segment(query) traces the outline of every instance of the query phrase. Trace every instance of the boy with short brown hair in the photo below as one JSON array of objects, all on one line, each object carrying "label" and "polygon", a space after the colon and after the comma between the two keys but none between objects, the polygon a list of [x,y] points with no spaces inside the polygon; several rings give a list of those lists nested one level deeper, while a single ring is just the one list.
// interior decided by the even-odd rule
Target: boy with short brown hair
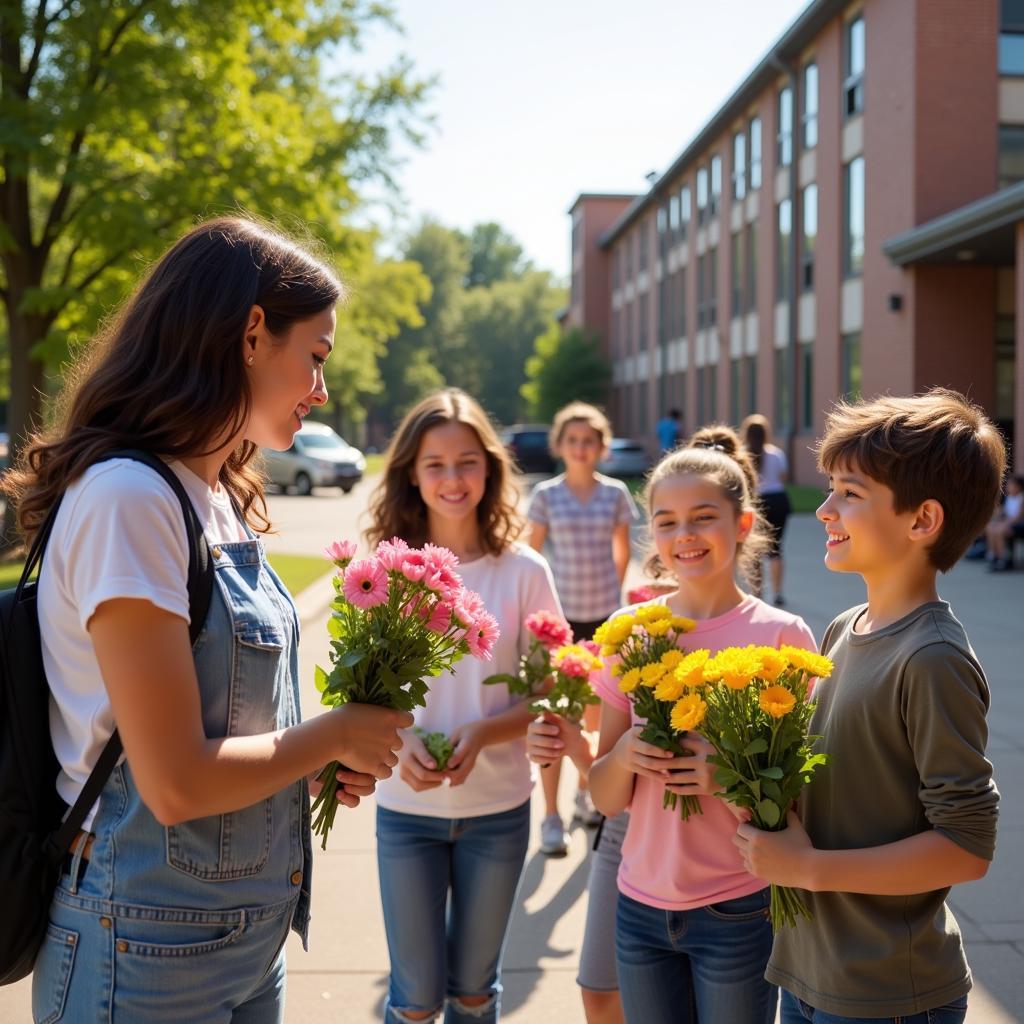
[{"label": "boy with short brown hair", "polygon": [[748,870],[770,882],[801,887],[813,918],[777,935],[766,977],[783,988],[782,1023],[900,1019],[906,1022],[963,1022],[971,979],[959,930],[944,900],[953,884],[983,877],[994,852],[998,795],[985,754],[989,692],[985,677],[963,629],[936,592],[936,574],[952,567],[984,526],[998,496],[1005,467],[1004,442],[983,412],[954,391],[935,389],[921,396],[839,404],[829,417],[818,461],[830,479],[830,494],[816,513],[827,529],[825,564],[831,571],[859,573],[866,582],[868,602],[839,616],[825,632],[821,650],[836,663],[832,678],[819,682],[810,732],[821,736],[816,749],[831,755],[831,765],[814,777],[784,832],[770,833],[741,825],[736,840]]}]

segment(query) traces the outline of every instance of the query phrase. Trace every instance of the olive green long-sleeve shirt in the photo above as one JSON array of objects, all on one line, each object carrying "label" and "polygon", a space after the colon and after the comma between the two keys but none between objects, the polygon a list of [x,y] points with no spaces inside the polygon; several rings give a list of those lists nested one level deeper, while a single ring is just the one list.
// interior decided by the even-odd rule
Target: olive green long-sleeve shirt
[{"label": "olive green long-sleeve shirt", "polygon": [[[827,629],[821,649],[836,665],[831,678],[818,682],[810,732],[822,736],[814,749],[831,755],[832,763],[818,772],[801,797],[799,813],[816,849],[854,849],[878,846],[934,829],[970,853],[990,861],[994,852],[998,795],[985,754],[989,689],[963,628],[944,601],[925,604],[894,624],[864,635],[852,632],[863,606],[844,612]],[[944,1005],[970,990],[971,979],[958,926],[946,904],[948,888],[916,895],[884,896],[833,892],[801,893],[814,918],[778,933],[766,977],[819,1010],[846,1017],[887,1017],[913,1014]]]}]

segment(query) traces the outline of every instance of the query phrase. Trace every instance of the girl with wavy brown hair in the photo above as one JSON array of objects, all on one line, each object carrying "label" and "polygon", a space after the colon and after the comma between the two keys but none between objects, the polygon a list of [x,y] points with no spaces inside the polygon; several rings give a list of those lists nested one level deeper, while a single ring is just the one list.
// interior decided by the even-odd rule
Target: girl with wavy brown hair
[{"label": "girl with wavy brown hair", "polygon": [[[310,409],[327,401],[322,368],[331,351],[341,284],[327,267],[287,238],[245,218],[222,218],[196,226],[160,259],[99,338],[68,388],[63,419],[51,433],[34,438],[4,486],[19,502],[20,525],[30,538],[55,513],[39,577],[37,607],[51,702],[51,734],[61,770],[55,784],[62,800],[72,805],[116,727],[125,751],[76,837],[50,910],[50,925],[33,974],[33,1017],[85,1023],[100,1019],[277,1022],[283,1019],[284,941],[290,928],[307,935],[310,893],[308,778],[334,759],[345,762],[343,801],[352,807],[392,770],[407,714],[352,704],[299,724],[298,623],[290,596],[269,565],[256,531],[268,530],[261,477],[251,463],[259,446],[286,449]],[[164,459],[197,514],[214,565],[210,606],[195,644],[189,645],[188,540],[174,481],[141,462],[107,456],[130,447]]]},{"label": "girl with wavy brown hair", "polygon": [[456,553],[465,585],[478,593],[501,627],[491,666],[472,658],[432,682],[425,707],[415,710],[416,725],[425,732],[443,732],[455,747],[446,765],[437,762],[414,732],[405,733],[398,773],[377,789],[377,850],[383,913],[392,968],[383,1018],[390,1024],[435,1019],[443,1007],[445,1024],[494,1024],[500,1013],[500,958],[528,845],[531,772],[525,755],[530,703],[512,696],[505,684],[481,685],[488,674],[515,672],[531,641],[525,618],[539,609],[560,612],[551,573],[542,556],[516,540],[520,527],[508,456],[481,406],[461,390],[447,388],[423,399],[402,421],[388,450],[383,479],[371,504],[370,543],[398,536],[412,544],[434,543]]}]

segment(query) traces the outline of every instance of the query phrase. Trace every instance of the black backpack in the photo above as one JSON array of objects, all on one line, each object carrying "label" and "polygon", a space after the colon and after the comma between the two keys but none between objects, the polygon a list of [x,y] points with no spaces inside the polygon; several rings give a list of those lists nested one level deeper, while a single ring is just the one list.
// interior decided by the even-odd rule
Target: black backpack
[{"label": "black backpack", "polygon": [[[44,671],[36,603],[36,583],[29,578],[40,563],[61,502],[57,501],[34,539],[18,586],[0,594],[0,839],[0,985],[16,982],[30,973],[47,928],[50,902],[70,846],[121,754],[122,744],[116,730],[107,744],[70,812],[54,788],[60,768],[52,747],[49,723],[49,690]],[[99,461],[126,457],[149,465],[172,487],[181,504],[187,530],[189,550],[188,583],[191,643],[195,642],[205,620],[211,598],[213,571],[201,525],[181,482],[159,457],[137,449],[106,453]]]}]

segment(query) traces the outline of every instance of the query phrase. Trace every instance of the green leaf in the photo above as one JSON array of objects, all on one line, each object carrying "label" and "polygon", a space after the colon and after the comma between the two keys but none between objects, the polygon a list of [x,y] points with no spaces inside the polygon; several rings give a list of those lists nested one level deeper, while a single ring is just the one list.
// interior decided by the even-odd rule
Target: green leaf
[{"label": "green leaf", "polygon": [[756,806],[756,814],[767,827],[772,828],[780,822],[781,818],[781,813],[778,805],[773,801],[769,799],[762,799]]},{"label": "green leaf", "polygon": [[771,767],[760,769],[758,774],[764,778],[775,780],[780,780],[785,776],[782,768],[775,766],[771,766]]},{"label": "green leaf", "polygon": [[351,668],[357,665],[367,656],[367,652],[360,650],[349,650],[340,656],[336,664],[338,669],[346,669]]},{"label": "green leaf", "polygon": [[314,676],[314,681],[317,691],[322,694],[326,690],[328,683],[328,674],[320,667],[315,665]]},{"label": "green leaf", "polygon": [[748,757],[758,753],[766,752],[769,748],[768,742],[761,736],[746,745],[742,752],[743,756]]}]

